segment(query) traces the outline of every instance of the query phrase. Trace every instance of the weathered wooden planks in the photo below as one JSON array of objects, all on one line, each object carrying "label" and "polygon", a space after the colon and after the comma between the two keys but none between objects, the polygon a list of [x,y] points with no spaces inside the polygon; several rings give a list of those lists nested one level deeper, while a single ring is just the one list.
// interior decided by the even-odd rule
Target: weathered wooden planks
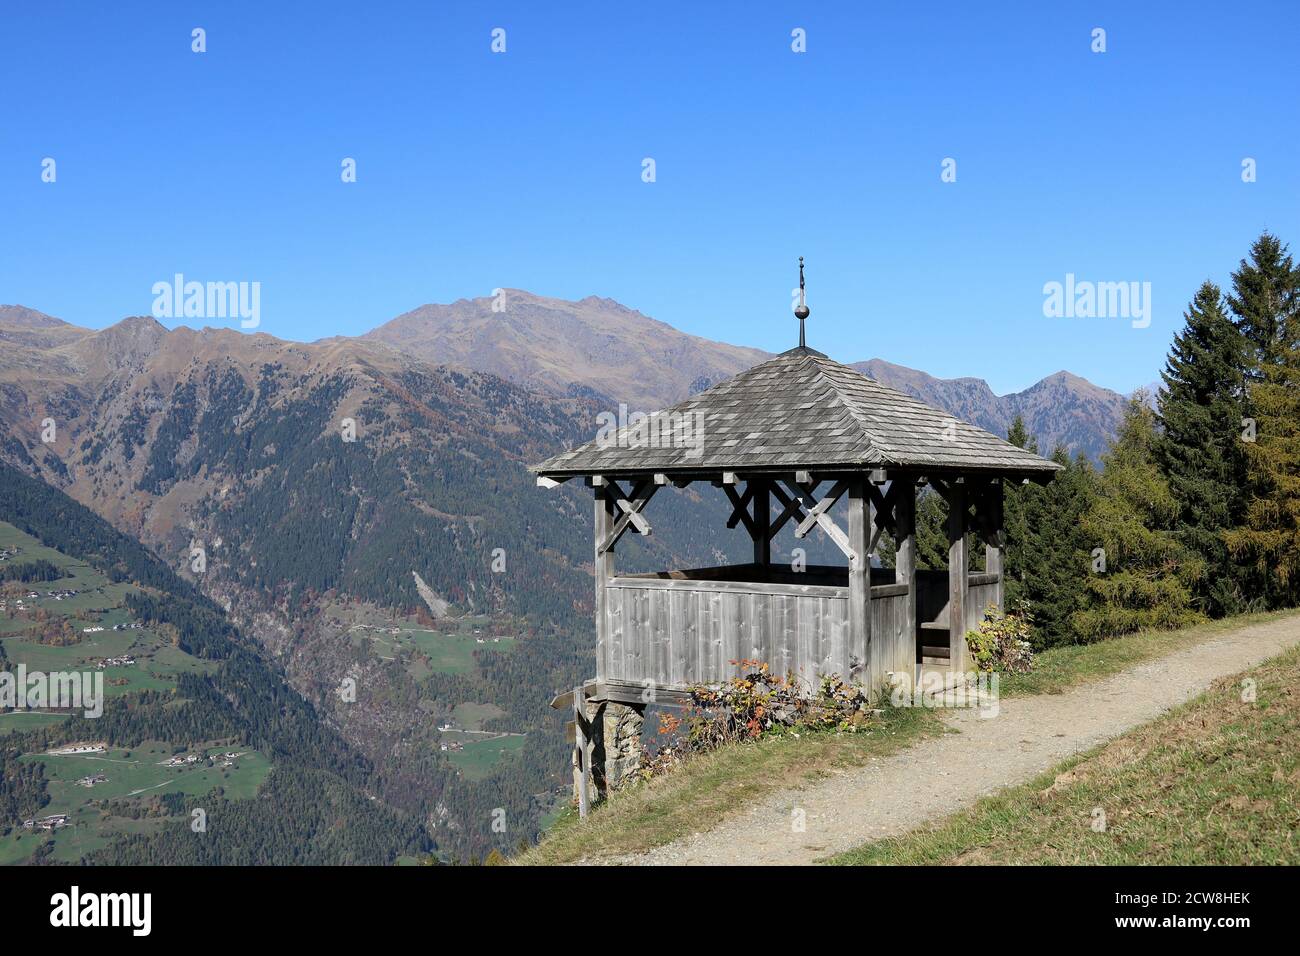
[{"label": "weathered wooden planks", "polygon": [[732,660],[757,659],[765,661],[777,672],[795,672],[810,680],[823,673],[848,674],[848,590],[844,588],[802,588],[786,584],[782,593],[757,592],[723,586],[734,582],[699,581],[695,582],[615,578],[606,587],[607,632],[604,680],[635,682],[650,680],[661,686],[672,687],[720,681],[736,673]]},{"label": "weathered wooden planks", "polygon": [[874,589],[871,604],[872,623],[871,670],[877,683],[887,682],[887,674],[897,673],[915,674],[915,640],[910,611],[909,592],[891,588],[889,596],[875,596],[878,589]]},{"label": "weathered wooden planks", "polygon": [[968,579],[968,594],[966,610],[966,631],[978,628],[988,606],[992,604],[1000,608],[1002,587],[999,574],[986,573],[984,574],[971,574]]},{"label": "weathered wooden planks", "polygon": [[607,586],[614,573],[614,553],[612,549],[603,549],[602,544],[610,535],[614,526],[614,505],[605,487],[597,484],[594,488],[594,518],[595,530],[594,537],[595,617],[597,628],[597,678],[603,677],[609,651],[607,627],[609,619],[607,604]]},{"label": "weathered wooden planks", "polygon": [[850,550],[848,591],[849,643],[850,660],[860,662],[861,671],[858,676],[862,683],[869,684],[876,680],[871,664],[870,566],[867,543],[873,508],[864,477],[856,476],[848,483],[848,530],[847,540]]},{"label": "weathered wooden planks", "polygon": [[965,622],[968,603],[968,567],[966,533],[968,529],[966,487],[962,482],[954,481],[948,485],[946,492],[948,507],[947,531],[948,539],[948,569],[949,657],[950,665],[954,670],[965,671],[967,650],[961,625]]}]

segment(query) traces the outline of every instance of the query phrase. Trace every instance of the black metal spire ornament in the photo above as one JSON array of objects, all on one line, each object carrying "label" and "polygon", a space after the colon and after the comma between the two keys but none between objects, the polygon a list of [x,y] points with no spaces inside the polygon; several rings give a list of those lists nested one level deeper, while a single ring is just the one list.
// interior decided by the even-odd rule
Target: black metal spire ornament
[{"label": "black metal spire ornament", "polygon": [[806,348],[804,320],[810,315],[810,309],[806,306],[805,295],[804,266],[804,258],[800,255],[799,260],[799,301],[794,311],[795,316],[799,319],[800,324],[799,339],[799,348]]}]

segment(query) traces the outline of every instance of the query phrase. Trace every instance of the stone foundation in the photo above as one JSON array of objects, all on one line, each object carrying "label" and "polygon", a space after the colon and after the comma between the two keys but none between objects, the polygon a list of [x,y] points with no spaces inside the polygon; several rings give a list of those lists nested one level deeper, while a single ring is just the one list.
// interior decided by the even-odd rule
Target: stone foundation
[{"label": "stone foundation", "polygon": [[644,705],[635,705],[606,701],[587,701],[586,714],[591,726],[591,737],[587,746],[587,758],[592,771],[589,799],[594,802],[620,786],[639,766],[643,751],[641,736],[644,720]]}]

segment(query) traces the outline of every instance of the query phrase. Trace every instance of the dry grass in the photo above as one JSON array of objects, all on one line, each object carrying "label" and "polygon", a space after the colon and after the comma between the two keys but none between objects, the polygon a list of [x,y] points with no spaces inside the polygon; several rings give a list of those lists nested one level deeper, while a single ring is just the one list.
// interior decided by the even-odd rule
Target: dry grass
[{"label": "dry grass", "polygon": [[[602,860],[643,852],[710,828],[773,792],[799,787],[837,769],[861,766],[873,757],[886,755],[942,730],[941,716],[931,709],[888,710],[879,728],[864,735],[813,734],[730,747],[695,759],[678,772],[623,793],[595,809],[587,822],[579,825],[575,810],[565,811],[540,843],[511,862],[543,865]],[[1004,677],[1000,690],[1004,696],[1062,692],[1070,687],[1107,677],[1125,669],[1249,625],[1298,615],[1294,611],[1240,616],[1173,632],[1144,632],[1087,645],[1056,648],[1039,655],[1034,673]]]},{"label": "dry grass", "polygon": [[1145,631],[1086,644],[1055,647],[1038,655],[1033,672],[1026,674],[1004,675],[1001,680],[1000,693],[1006,697],[1048,693],[1061,693],[1074,686],[1110,676],[1133,666],[1215,638],[1246,626],[1300,616],[1300,612],[1293,609],[1236,616],[1213,621],[1176,631]]},{"label": "dry grass", "polygon": [[733,745],[693,758],[681,770],[622,792],[593,810],[586,822],[579,824],[575,811],[566,811],[540,844],[511,862],[528,865],[551,865],[603,859],[645,851],[715,826],[731,813],[751,805],[771,793],[805,784],[837,770],[863,766],[872,758],[890,754],[930,734],[941,732],[941,723],[934,710],[888,709],[870,730],[851,733],[816,732]]},{"label": "dry grass", "polygon": [[[1236,677],[1222,679],[1198,699],[1089,753],[1066,762],[1029,784],[1011,788],[939,823],[898,838],[880,841],[830,860],[836,864],[1104,864],[1231,865],[1300,863],[1300,678],[1299,647]],[[1242,677],[1256,680],[1256,701],[1243,700]],[[1106,816],[1104,831],[1093,829],[1098,810]]]}]

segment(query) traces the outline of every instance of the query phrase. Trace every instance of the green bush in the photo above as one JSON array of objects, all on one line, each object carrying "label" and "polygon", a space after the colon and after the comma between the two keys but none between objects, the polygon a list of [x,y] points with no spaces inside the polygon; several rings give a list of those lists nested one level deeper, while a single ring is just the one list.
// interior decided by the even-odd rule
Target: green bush
[{"label": "green bush", "polygon": [[1031,642],[1033,619],[1027,601],[1018,601],[1011,612],[1004,613],[992,606],[988,608],[978,629],[966,632],[966,640],[971,659],[979,671],[1012,673],[1027,672],[1033,668],[1034,658]]}]

